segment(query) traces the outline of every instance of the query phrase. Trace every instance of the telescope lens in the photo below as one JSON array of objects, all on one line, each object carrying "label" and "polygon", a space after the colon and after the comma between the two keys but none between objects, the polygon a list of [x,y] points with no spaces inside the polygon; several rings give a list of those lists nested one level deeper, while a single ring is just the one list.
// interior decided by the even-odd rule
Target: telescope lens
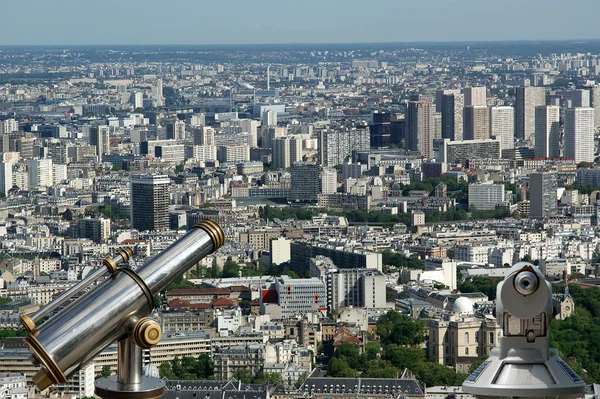
[{"label": "telescope lens", "polygon": [[534,293],[538,289],[539,283],[538,277],[533,273],[529,271],[522,271],[515,276],[514,280],[514,284],[515,288],[520,294],[525,295],[530,295]]}]

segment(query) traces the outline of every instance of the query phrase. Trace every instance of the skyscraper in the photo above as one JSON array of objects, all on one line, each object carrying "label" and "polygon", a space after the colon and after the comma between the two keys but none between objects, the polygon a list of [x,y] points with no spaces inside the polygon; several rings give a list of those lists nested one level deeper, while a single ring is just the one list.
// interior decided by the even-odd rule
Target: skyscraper
[{"label": "skyscraper", "polygon": [[290,167],[291,181],[291,188],[288,200],[292,202],[303,202],[316,203],[318,200],[318,195],[321,190],[321,167],[315,163],[295,163]]},{"label": "skyscraper", "polygon": [[590,91],[588,90],[573,90],[571,94],[572,94],[571,99],[572,101],[571,106],[575,108],[576,107],[583,107],[585,108],[590,107]]},{"label": "skyscraper", "polygon": [[193,142],[195,146],[206,145],[215,145],[215,133],[214,129],[209,127],[203,126],[195,126],[192,131],[193,137]]},{"label": "skyscraper", "polygon": [[554,216],[557,212],[557,179],[555,173],[543,172],[545,173],[534,173],[530,174],[530,217],[535,218],[541,218]]},{"label": "skyscraper", "polygon": [[280,169],[290,168],[294,163],[302,161],[302,138],[298,136],[288,136],[277,138],[272,141],[273,145],[272,152],[272,165]]},{"label": "skyscraper", "polygon": [[7,192],[13,187],[13,173],[12,175],[13,164],[12,162],[0,161],[0,197],[6,196]]},{"label": "skyscraper", "polygon": [[591,89],[591,94],[590,98],[591,102],[591,107],[595,108],[594,109],[594,126],[596,127],[600,127],[600,86],[596,86]]},{"label": "skyscraper", "polygon": [[168,176],[164,175],[133,175],[131,178],[131,196],[130,207],[131,227],[140,231],[144,231],[165,230],[169,228],[169,206],[170,202],[169,191],[170,180]]},{"label": "skyscraper", "polygon": [[331,130],[323,130],[318,133],[318,137],[319,143],[318,147],[319,151],[319,160],[320,164],[326,167],[333,167],[342,164],[347,157],[351,156],[353,151],[362,151],[369,150],[371,141],[370,130],[365,127],[338,127]]},{"label": "skyscraper", "polygon": [[432,136],[431,132],[432,126],[432,116],[431,103],[423,101],[409,101],[406,116],[406,129],[407,149],[414,151],[418,151],[423,157],[430,158],[432,155]]},{"label": "skyscraper", "polygon": [[325,194],[334,194],[337,190],[337,173],[336,169],[332,168],[323,168],[321,174],[321,186],[320,193]]},{"label": "skyscraper", "polygon": [[166,124],[166,138],[173,140],[185,140],[185,122],[177,120],[175,121],[171,121]]},{"label": "skyscraper", "polygon": [[435,111],[438,112],[442,112],[442,104],[443,98],[441,98],[445,95],[448,95],[461,94],[461,90],[459,89],[440,89],[436,91],[435,98]]},{"label": "skyscraper", "polygon": [[53,176],[52,159],[32,159],[28,161],[28,173],[29,187],[34,188],[44,188],[49,187],[53,185]]},{"label": "skyscraper", "polygon": [[574,159],[576,163],[585,162],[594,162],[594,108],[571,108],[565,110],[564,157]]},{"label": "skyscraper", "polygon": [[453,93],[451,94],[442,94],[441,99],[441,113],[442,125],[441,138],[447,138],[458,141],[463,139],[463,117],[464,99],[462,94],[458,93]]},{"label": "skyscraper", "polygon": [[96,153],[98,160],[98,162],[102,162],[102,155],[110,153],[110,137],[109,132],[110,130],[109,126],[96,125],[89,127],[89,141],[90,145],[94,145],[96,148]]},{"label": "skyscraper", "polygon": [[560,133],[560,106],[540,106],[535,108],[535,154],[536,158],[558,158],[560,155],[559,143]]},{"label": "skyscraper", "polygon": [[483,140],[489,138],[490,127],[489,126],[489,111],[487,106],[464,106],[463,131],[463,140]]},{"label": "skyscraper", "polygon": [[471,87],[463,89],[464,95],[464,106],[487,106],[487,87]]},{"label": "skyscraper", "polygon": [[491,107],[489,120],[490,128],[490,137],[502,140],[501,141],[501,150],[514,148],[515,125],[514,124],[514,108],[509,106],[499,106],[495,107]]},{"label": "skyscraper", "polygon": [[535,108],[538,106],[542,106],[546,105],[546,90],[542,87],[521,87],[516,89],[515,112],[515,134],[517,138],[526,140],[533,144],[535,135]]},{"label": "skyscraper", "polygon": [[370,147],[389,147],[391,140],[391,116],[389,112],[372,111],[372,123],[370,126]]}]

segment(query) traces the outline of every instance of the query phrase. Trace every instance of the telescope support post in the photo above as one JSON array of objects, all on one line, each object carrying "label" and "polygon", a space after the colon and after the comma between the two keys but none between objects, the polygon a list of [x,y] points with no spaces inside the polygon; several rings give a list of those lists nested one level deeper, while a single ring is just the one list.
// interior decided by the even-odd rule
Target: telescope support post
[{"label": "telescope support post", "polygon": [[103,378],[96,380],[95,387],[95,394],[103,399],[156,399],[162,396],[165,390],[165,385],[162,379],[142,375],[143,354],[143,349],[134,343],[132,339],[127,338],[118,341],[117,375]]}]

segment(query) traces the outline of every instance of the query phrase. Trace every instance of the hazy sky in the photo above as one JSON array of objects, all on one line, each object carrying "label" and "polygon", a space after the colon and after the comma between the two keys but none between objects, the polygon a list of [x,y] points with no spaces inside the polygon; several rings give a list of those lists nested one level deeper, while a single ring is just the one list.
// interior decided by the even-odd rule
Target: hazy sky
[{"label": "hazy sky", "polygon": [[336,0],[209,0],[11,0],[0,0],[0,45],[45,44],[190,44],[388,42],[425,41],[545,40],[600,38],[598,19],[600,12],[600,0]]}]

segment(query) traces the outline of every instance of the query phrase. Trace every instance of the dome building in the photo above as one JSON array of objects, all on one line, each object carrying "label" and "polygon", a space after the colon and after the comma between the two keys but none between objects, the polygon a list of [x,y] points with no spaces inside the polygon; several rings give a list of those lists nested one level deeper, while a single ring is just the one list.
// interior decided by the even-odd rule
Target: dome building
[{"label": "dome building", "polygon": [[482,356],[489,355],[492,348],[497,347],[500,334],[500,327],[494,317],[490,315],[476,315],[473,301],[465,296],[460,296],[451,303],[444,304],[446,311],[441,318],[429,320],[428,356],[430,360],[455,368],[457,372],[468,373],[470,366]]}]

